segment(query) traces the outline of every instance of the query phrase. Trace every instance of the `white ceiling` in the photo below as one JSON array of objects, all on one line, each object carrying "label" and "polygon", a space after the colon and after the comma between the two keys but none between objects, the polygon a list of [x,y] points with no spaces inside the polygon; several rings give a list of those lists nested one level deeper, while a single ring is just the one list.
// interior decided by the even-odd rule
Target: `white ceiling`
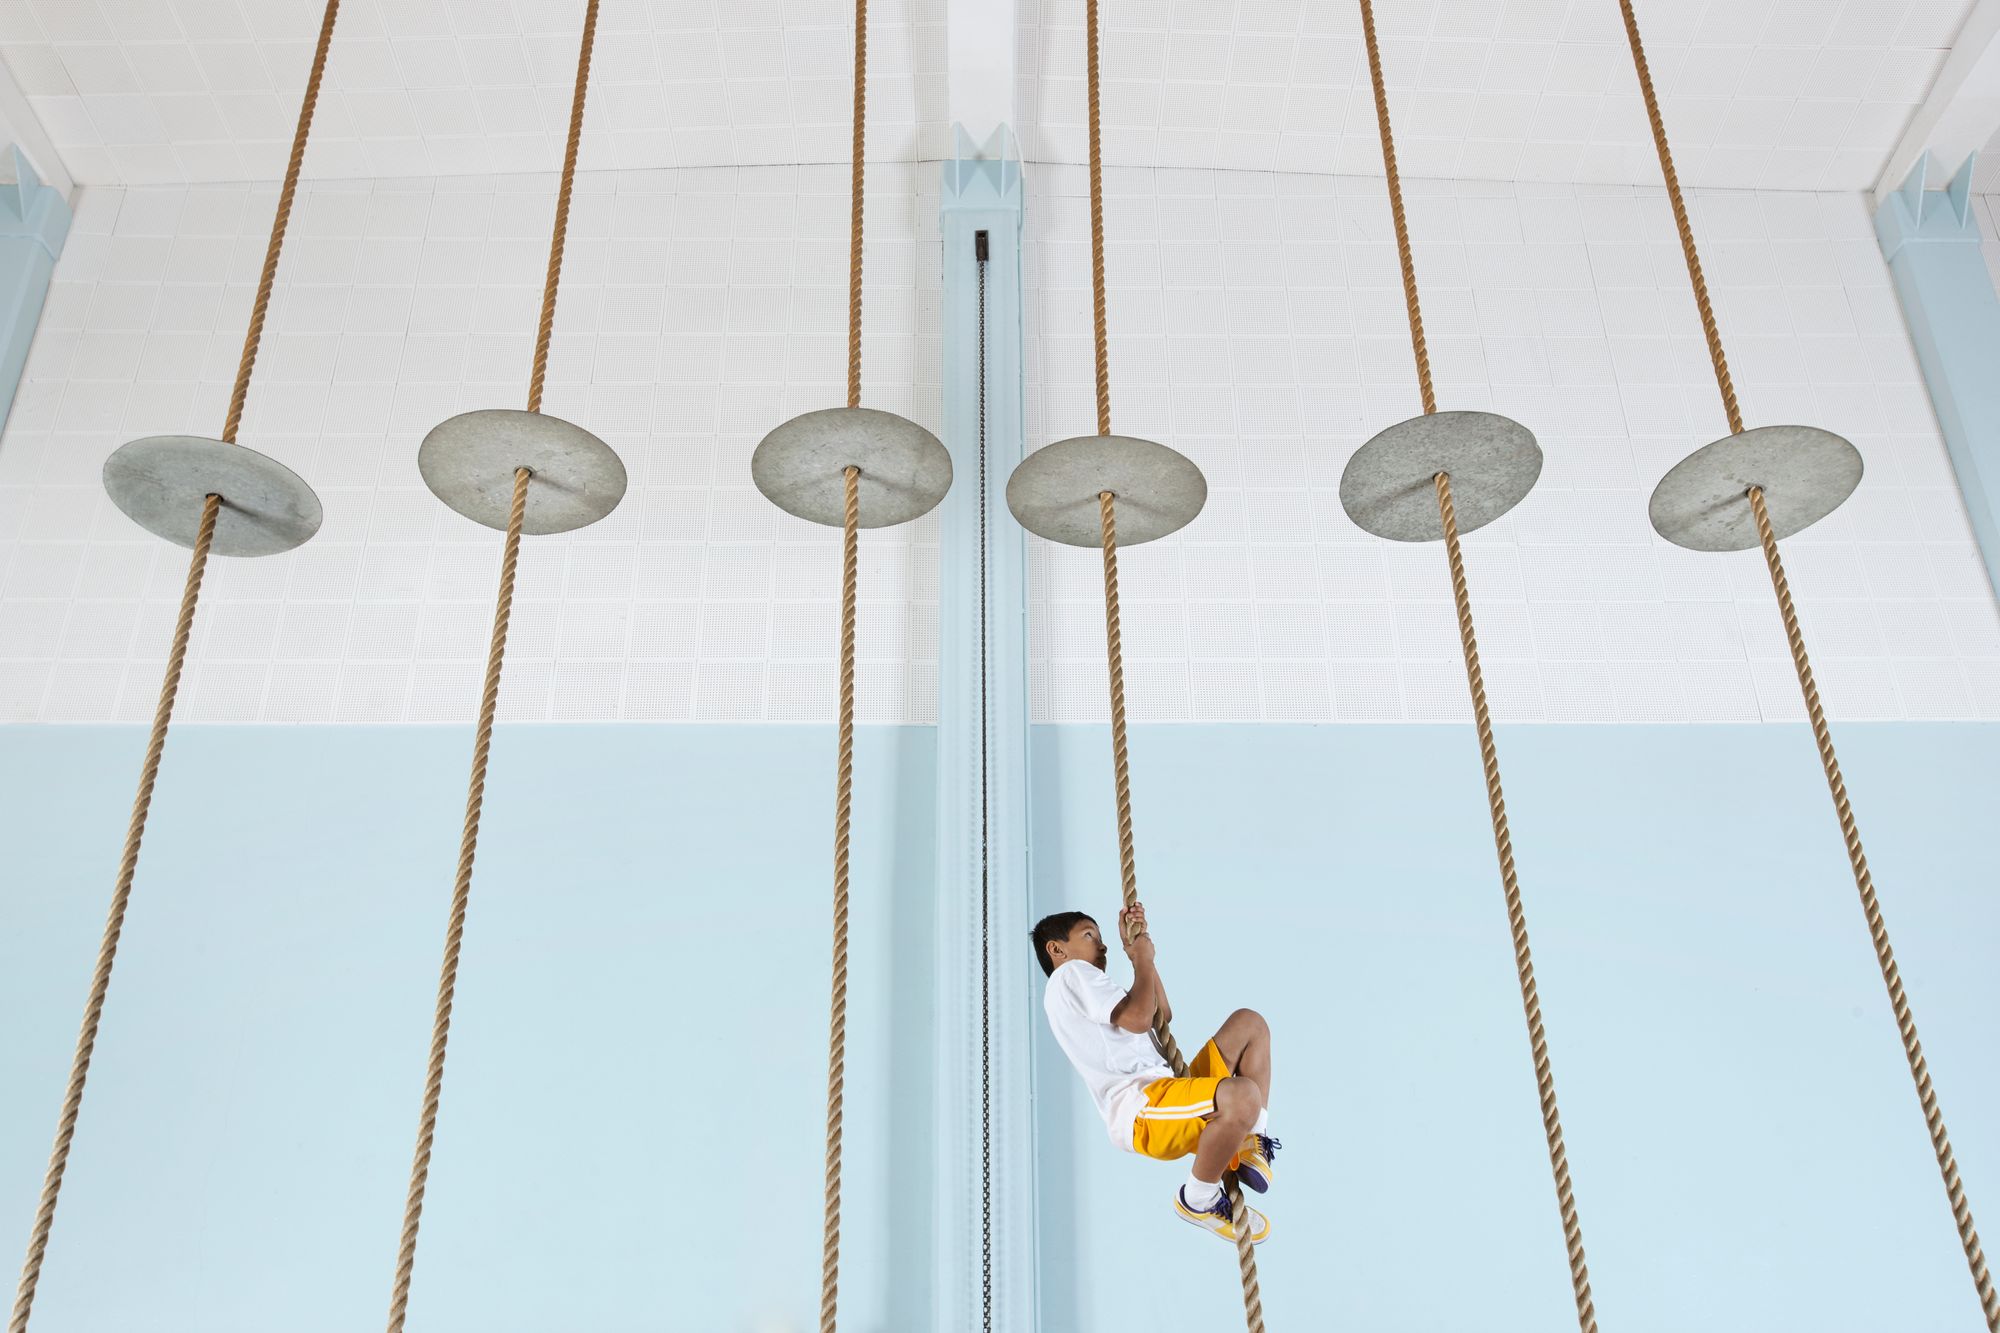
[{"label": "white ceiling", "polygon": [[[0,0],[0,52],[79,182],[122,183],[274,179],[281,170],[323,0]],[[1928,89],[1974,0],[1642,0],[1641,13],[1684,177],[1706,186],[1867,189]],[[1376,174],[1381,166],[1353,0],[1104,0],[1105,146],[1109,163]],[[1659,180],[1614,0],[1377,0],[1404,168],[1414,176],[1650,184]],[[381,177],[546,170],[560,159],[582,0],[345,0],[308,167],[315,177]],[[584,164],[598,169],[842,161],[847,156],[851,0],[604,0]],[[872,0],[870,157],[940,157],[950,152],[944,0]],[[1079,161],[1083,154],[1081,0],[1021,0],[1016,129],[1030,161]]]}]

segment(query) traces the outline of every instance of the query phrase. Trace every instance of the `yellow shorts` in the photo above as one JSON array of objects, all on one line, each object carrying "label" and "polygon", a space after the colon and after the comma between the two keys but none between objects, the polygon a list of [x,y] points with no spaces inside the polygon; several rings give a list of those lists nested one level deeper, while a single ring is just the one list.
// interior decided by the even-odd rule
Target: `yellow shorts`
[{"label": "yellow shorts", "polygon": [[1217,1085],[1233,1074],[1213,1040],[1206,1043],[1189,1066],[1189,1077],[1158,1079],[1145,1088],[1146,1106],[1138,1112],[1134,1127],[1134,1150],[1141,1155],[1161,1160],[1173,1160],[1195,1153],[1207,1117],[1214,1114]]}]

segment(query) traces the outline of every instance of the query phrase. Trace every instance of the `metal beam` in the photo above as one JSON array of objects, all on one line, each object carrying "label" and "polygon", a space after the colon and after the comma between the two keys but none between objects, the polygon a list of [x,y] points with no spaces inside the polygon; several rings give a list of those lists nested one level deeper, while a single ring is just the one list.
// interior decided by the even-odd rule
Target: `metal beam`
[{"label": "metal beam", "polygon": [[40,180],[27,157],[17,145],[12,151],[15,180],[0,184],[0,425],[5,423],[46,298],[56,261],[62,250],[73,215],[62,192]]},{"label": "metal beam", "polygon": [[2000,132],[2000,0],[1977,0],[1927,97],[1887,161],[1873,193],[1879,209],[1908,178],[1926,152],[1939,163],[1957,163],[1985,150]]},{"label": "metal beam", "polygon": [[988,143],[999,130],[1015,123],[1016,57],[1019,30],[1016,0],[948,0],[946,11],[948,55],[948,120],[964,129],[976,143]]},{"label": "metal beam", "polygon": [[2000,590],[2000,375],[2000,300],[1984,260],[1970,193],[1975,158],[1970,156],[1942,190],[1927,189],[1931,157],[1921,154],[1908,179],[1882,202],[1876,213],[1876,228],[1971,521],[1993,585]]}]

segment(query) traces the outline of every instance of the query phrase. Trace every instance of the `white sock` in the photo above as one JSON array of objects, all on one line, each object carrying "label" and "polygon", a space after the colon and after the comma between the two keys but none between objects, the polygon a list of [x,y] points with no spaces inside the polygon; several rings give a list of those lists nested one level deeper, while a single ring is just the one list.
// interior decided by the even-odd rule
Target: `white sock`
[{"label": "white sock", "polygon": [[1205,1182],[1191,1175],[1181,1192],[1183,1200],[1190,1208],[1198,1211],[1211,1206],[1223,1194],[1220,1182]]},{"label": "white sock", "polygon": [[1268,1123],[1268,1107],[1259,1111],[1256,1121],[1250,1130],[1250,1134],[1266,1134]]}]

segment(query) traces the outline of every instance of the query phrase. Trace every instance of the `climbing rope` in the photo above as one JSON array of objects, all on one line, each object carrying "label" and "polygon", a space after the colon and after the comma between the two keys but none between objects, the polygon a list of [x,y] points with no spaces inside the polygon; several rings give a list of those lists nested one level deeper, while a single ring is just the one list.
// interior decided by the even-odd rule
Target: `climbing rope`
[{"label": "climbing rope", "polygon": [[1086,0],[1086,33],[1088,148],[1091,224],[1095,376],[1098,435],[1110,435],[1111,423],[1103,196],[1100,127],[1100,74],[1098,0]]},{"label": "climbing rope", "polygon": [[821,1333],[833,1333],[836,1326],[841,1230],[841,1183],[848,970],[851,808],[852,804],[858,569],[858,493],[860,469],[851,465],[844,470],[845,488],[841,621],[839,655],[838,746],[834,852],[833,933],[825,1163],[825,1189],[821,1313]]},{"label": "climbing rope", "polygon": [[[841,1220],[842,1130],[847,1004],[849,897],[858,568],[859,467],[844,468],[845,492],[840,646],[837,781],[834,857],[834,930],[829,1039],[822,1286],[820,1321],[822,1333],[834,1333],[837,1321]],[[855,0],[850,209],[847,406],[858,409],[861,400],[865,174],[865,127],[867,64],[867,0]]]},{"label": "climbing rope", "polygon": [[1762,489],[1754,486],[1747,491],[1790,648],[1866,920],[1962,1244],[1989,1329],[2000,1333],[2000,1293],[1996,1293],[1920,1042],[1915,1020],[1901,979],[1808,656]]},{"label": "climbing rope", "polygon": [[[387,1323],[388,1333],[401,1333],[406,1321],[418,1239],[441,1100],[444,1071],[501,680],[532,470],[523,466],[516,469],[477,725],[464,822],[434,1016],[432,1040]],[[586,0],[568,132],[527,397],[527,411],[540,412],[551,344],[600,0]]]},{"label": "climbing rope", "polygon": [[1732,435],[1743,433],[1744,425],[1694,237],[1632,1],[1619,0],[1623,19],[1686,264],[1690,277],[1712,363]]},{"label": "climbing rope", "polygon": [[1414,357],[1424,414],[1434,414],[1437,408],[1427,343],[1420,306],[1419,291],[1394,144],[1393,131],[1372,4],[1372,0],[1359,0],[1381,145]]},{"label": "climbing rope", "polygon": [[567,139],[559,186],[526,410],[539,413],[550,354],[568,222],[578,161],[600,0],[588,0],[580,42]]},{"label": "climbing rope", "polygon": [[1579,1217],[1574,1198],[1531,951],[1527,922],[1517,875],[1495,741],[1481,667],[1449,476],[1441,471],[1434,479],[1491,817],[1546,1136],[1568,1256],[1579,1324],[1584,1333],[1594,1333],[1597,1326]]},{"label": "climbing rope", "polygon": [[[1099,494],[1106,612],[1106,631],[1116,808],[1123,905],[1128,912],[1138,903],[1118,586],[1115,496],[1107,491]],[[1231,1205],[1248,1331],[1264,1333],[1261,1293],[1245,1203],[1234,1174],[1225,1175],[1225,1188]],[[1156,1016],[1153,1036],[1176,1077],[1188,1077],[1188,1064],[1162,1013]]]},{"label": "climbing rope", "polygon": [[[1754,515],[1814,735],[1865,916],[1962,1245],[1990,1333],[2000,1333],[2000,1299],[1987,1264],[1900,976],[1807,654],[1762,489],[1752,485],[1745,494]],[[1632,0],[1618,0],[1715,375],[1732,434],[1742,434],[1744,425],[1651,74]]]},{"label": "climbing rope", "polygon": [[[224,497],[212,494],[206,497],[193,550],[168,663],[157,705],[106,926],[102,936],[82,1026],[74,1054],[58,1127],[9,1324],[9,1333],[26,1333],[58,1203],[134,881],[153,796],[183,672],[195,613]],[[341,0],[327,0],[263,265],[220,439],[235,444],[256,364]]]},{"label": "climbing rope", "polygon": [[473,761],[436,1007],[418,1138],[411,1173],[388,1324],[389,1333],[398,1333],[404,1326],[415,1261],[415,1253],[435,1135],[456,985],[481,819],[501,675],[511,615],[527,497],[532,473],[525,467],[516,471],[477,726]]},{"label": "climbing rope", "polygon": [[[1109,687],[1122,899],[1127,910],[1138,903],[1118,586],[1115,494],[1107,491],[1099,493],[1104,582]],[[1111,420],[1100,112],[1099,0],[1086,0],[1086,53],[1095,379],[1098,435],[1111,435]],[[1232,1210],[1247,1323],[1250,1333],[1264,1333],[1261,1294],[1245,1204],[1233,1174],[1225,1174],[1225,1186]],[[1154,1026],[1155,1039],[1176,1077],[1187,1077],[1187,1063],[1162,1014]]]},{"label": "climbing rope", "polygon": [[[1580,1329],[1587,1333],[1597,1329],[1579,1215],[1575,1204],[1529,940],[1528,927],[1514,859],[1495,742],[1479,657],[1449,475],[1440,471],[1434,479],[1500,870],[1538,1087],[1542,1116],[1563,1229]],[[1417,376],[1425,416],[1436,413],[1437,405],[1419,298],[1419,289],[1397,162],[1384,73],[1371,0],[1358,0],[1360,9]]]},{"label": "climbing rope", "polygon": [[10,1322],[9,1333],[26,1333],[51,1231],[135,877],[138,858],[187,653],[199,595],[221,505],[219,495],[206,498],[184,588],[162,688],[151,729],[107,922],[105,927],[68,1082],[53,1149]]},{"label": "climbing rope", "polygon": [[855,24],[850,201],[850,252],[848,334],[847,407],[861,406],[863,267],[865,180],[865,117],[867,70],[867,0],[855,0]]}]

